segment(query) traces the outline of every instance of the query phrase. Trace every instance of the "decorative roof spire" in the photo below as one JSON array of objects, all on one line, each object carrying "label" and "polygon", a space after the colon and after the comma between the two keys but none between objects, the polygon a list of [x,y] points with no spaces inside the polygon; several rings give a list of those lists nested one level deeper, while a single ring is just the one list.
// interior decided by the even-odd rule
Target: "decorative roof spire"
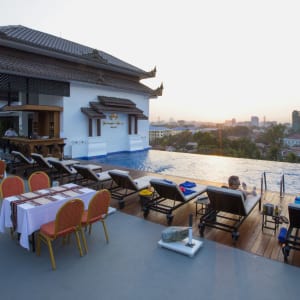
[{"label": "decorative roof spire", "polygon": [[162,96],[162,94],[164,87],[163,88],[163,83],[161,83],[161,85],[157,88],[154,90],[153,91],[152,95],[156,97],[158,96]]}]

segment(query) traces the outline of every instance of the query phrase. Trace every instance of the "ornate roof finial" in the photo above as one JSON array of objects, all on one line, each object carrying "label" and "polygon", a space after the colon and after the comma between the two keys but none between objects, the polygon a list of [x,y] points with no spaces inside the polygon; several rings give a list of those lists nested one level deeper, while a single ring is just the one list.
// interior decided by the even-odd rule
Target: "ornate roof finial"
[{"label": "ornate roof finial", "polygon": [[163,88],[164,90],[163,83],[161,83],[161,84],[158,88],[153,91],[153,95],[156,96],[162,96]]}]

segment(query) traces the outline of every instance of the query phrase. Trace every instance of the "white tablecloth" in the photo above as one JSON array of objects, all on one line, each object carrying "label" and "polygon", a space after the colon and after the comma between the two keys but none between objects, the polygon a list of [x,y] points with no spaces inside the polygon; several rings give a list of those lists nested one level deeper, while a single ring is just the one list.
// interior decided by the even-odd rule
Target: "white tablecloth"
[{"label": "white tablecloth", "polygon": [[[88,207],[89,202],[93,196],[97,192],[94,190],[89,188],[85,188],[81,187],[80,190],[84,193],[71,197],[65,197],[67,198],[60,197],[59,200],[48,203],[43,205],[35,206],[29,202],[24,203],[17,206],[17,232],[20,233],[20,245],[25,248],[29,249],[29,240],[28,238],[31,234],[39,229],[41,225],[54,220],[57,212],[60,207],[67,201],[71,199],[77,198],[81,199],[84,203],[86,210]],[[11,216],[11,202],[17,200],[16,196],[12,196],[3,199],[0,217],[0,231],[5,233],[5,228],[9,228],[13,227]]]}]

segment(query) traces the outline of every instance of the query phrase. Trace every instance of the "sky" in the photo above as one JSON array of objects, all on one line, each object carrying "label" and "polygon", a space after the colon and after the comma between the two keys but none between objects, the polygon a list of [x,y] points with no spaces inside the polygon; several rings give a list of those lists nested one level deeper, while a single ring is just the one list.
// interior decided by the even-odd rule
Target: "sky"
[{"label": "sky", "polygon": [[11,25],[21,25],[48,33],[88,46],[104,51],[146,71],[150,71],[156,66],[157,70],[156,77],[142,82],[152,88],[157,88],[162,82],[164,87],[163,96],[150,100],[150,121],[184,120],[208,122],[222,122],[234,118],[238,121],[247,121],[253,116],[258,116],[261,122],[265,116],[266,121],[291,122],[292,110],[300,110],[300,1],[294,0],[158,0],[0,0],[0,26]]}]

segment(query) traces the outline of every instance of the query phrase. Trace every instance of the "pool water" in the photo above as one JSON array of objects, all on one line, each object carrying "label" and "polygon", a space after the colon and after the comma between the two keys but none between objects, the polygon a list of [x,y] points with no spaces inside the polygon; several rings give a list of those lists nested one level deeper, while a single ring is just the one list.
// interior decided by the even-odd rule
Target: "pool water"
[{"label": "pool water", "polygon": [[211,181],[225,183],[230,175],[239,175],[241,182],[245,181],[250,189],[254,186],[260,188],[262,173],[266,172],[267,190],[280,191],[280,185],[281,175],[284,174],[285,182],[285,192],[295,194],[300,193],[300,164],[259,160],[237,158],[216,156],[195,154],[162,151],[156,150],[149,150],[140,152],[111,154],[97,159],[92,159],[100,163],[123,167],[155,173],[185,177]]}]

